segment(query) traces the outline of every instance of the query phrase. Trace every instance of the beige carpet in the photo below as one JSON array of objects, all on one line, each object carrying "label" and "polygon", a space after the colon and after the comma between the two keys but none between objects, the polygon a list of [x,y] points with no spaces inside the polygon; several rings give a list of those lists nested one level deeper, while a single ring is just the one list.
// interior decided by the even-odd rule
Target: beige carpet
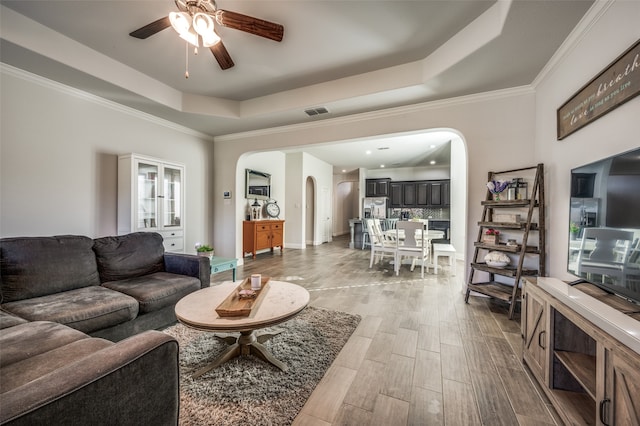
[{"label": "beige carpet", "polygon": [[359,316],[335,311],[308,307],[293,319],[261,331],[285,330],[264,344],[274,356],[286,364],[289,370],[285,372],[252,356],[236,358],[196,379],[191,378],[191,374],[223,351],[226,345],[210,333],[194,330],[179,324],[164,330],[180,342],[181,399],[180,404],[180,425],[289,425],[299,412],[317,384],[357,326],[360,320]]}]

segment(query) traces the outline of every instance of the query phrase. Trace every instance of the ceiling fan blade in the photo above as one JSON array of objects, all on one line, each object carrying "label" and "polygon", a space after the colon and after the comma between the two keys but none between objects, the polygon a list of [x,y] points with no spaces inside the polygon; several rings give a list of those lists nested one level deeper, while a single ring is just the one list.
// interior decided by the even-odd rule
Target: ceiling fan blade
[{"label": "ceiling fan blade", "polygon": [[276,41],[280,42],[283,38],[284,28],[282,25],[234,12],[219,9],[215,11],[216,21],[221,25],[246,32]]},{"label": "ceiling fan blade", "polygon": [[234,66],[234,63],[222,41],[220,41],[214,45],[210,47],[210,49],[222,70],[228,69]]},{"label": "ceiling fan blade", "polygon": [[138,29],[128,34],[133,37],[141,39],[145,39],[171,26],[170,20],[168,16],[166,16],[157,20]]}]

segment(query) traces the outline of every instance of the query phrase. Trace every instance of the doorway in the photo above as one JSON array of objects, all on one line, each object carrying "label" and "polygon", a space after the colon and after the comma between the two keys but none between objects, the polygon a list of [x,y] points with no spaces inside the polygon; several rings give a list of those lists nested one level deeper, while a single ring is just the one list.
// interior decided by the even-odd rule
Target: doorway
[{"label": "doorway", "polygon": [[315,184],[313,178],[310,176],[306,178],[305,197],[305,245],[313,245],[316,239],[314,230],[315,228],[315,211],[316,213],[315,202],[316,197],[315,194]]}]

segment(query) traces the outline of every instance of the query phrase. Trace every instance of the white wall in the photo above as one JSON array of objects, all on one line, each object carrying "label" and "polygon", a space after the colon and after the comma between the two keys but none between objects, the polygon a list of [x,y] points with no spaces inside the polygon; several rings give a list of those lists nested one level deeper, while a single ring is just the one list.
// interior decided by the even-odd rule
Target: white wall
[{"label": "white wall", "polygon": [[[216,177],[228,174],[224,166],[243,152],[258,146],[269,147],[297,146],[303,140],[308,144],[345,141],[351,139],[446,127],[459,131],[466,145],[468,164],[468,185],[466,225],[466,258],[471,257],[481,210],[480,203],[485,194],[486,172],[533,166],[539,162],[545,163],[545,191],[547,206],[547,274],[570,280],[566,273],[569,182],[571,168],[640,146],[640,97],[635,98],[561,141],[556,140],[556,109],[638,39],[637,19],[640,14],[640,1],[618,1],[596,2],[583,21],[559,50],[558,57],[550,62],[532,88],[521,88],[388,110],[278,129],[219,137],[215,141]],[[234,215],[217,204],[214,213],[224,223]],[[234,237],[216,225],[216,238],[226,242]]]},{"label": "white wall", "polygon": [[556,137],[556,110],[579,89],[599,73],[636,41],[640,35],[638,24],[640,16],[640,1],[616,1],[596,11],[600,14],[593,25],[588,26],[588,31],[569,41],[562,57],[536,86],[535,141],[537,159],[545,164],[546,199],[549,207],[547,212],[548,236],[548,274],[563,279],[575,279],[566,272],[569,233],[570,169],[640,146],[640,96],[626,103],[560,141]]},{"label": "white wall", "polygon": [[[332,194],[333,166],[306,153],[288,153],[286,157],[287,181],[287,197],[286,202],[289,213],[286,218],[285,229],[286,238],[285,247],[300,249],[305,249],[307,241],[311,241],[314,246],[322,243],[322,236],[325,214],[323,214],[325,207],[319,198],[323,193],[323,189],[329,190]],[[307,235],[307,217],[312,214],[314,218],[313,223],[312,235]],[[312,194],[307,195],[307,180],[310,176],[315,186]],[[314,206],[315,211],[311,213],[306,212],[307,206]],[[331,217],[334,213],[330,209],[327,216]],[[307,200],[307,196],[314,197],[314,200]]]},{"label": "white wall", "polygon": [[334,204],[333,209],[333,227],[332,232],[333,236],[339,236],[350,232],[349,223],[349,219],[357,218],[360,214],[359,189],[359,170],[355,170],[348,173],[334,174],[333,179]]},{"label": "white wall", "polygon": [[[235,206],[238,212],[237,217],[239,231],[241,232],[242,228],[242,221],[246,219],[246,215],[250,213],[250,205],[254,202],[254,198],[245,199],[246,179],[246,169],[251,169],[270,174],[271,176],[271,198],[277,201],[281,211],[280,218],[284,218],[286,213],[286,206],[284,202],[286,193],[285,186],[286,179],[285,168],[285,156],[283,152],[273,151],[275,152],[254,153],[243,156],[238,162],[237,167],[237,176],[235,188]],[[220,203],[222,193],[219,193],[215,200]],[[258,201],[261,205],[265,204],[263,200]]]},{"label": "white wall", "polygon": [[468,181],[467,175],[468,160],[464,141],[457,134],[452,140],[451,144],[450,189],[450,214],[451,232],[450,239],[451,243],[456,249],[458,259],[464,259],[463,254],[466,253],[467,245],[467,220],[466,222]]},{"label": "white wall", "polygon": [[[640,14],[640,1],[596,2],[582,27],[561,50],[561,59],[551,63],[533,89],[528,87],[433,102],[267,130],[217,137],[211,150],[205,137],[135,112],[34,77],[2,67],[0,163],[0,235],[46,235],[70,233],[98,236],[114,234],[116,230],[116,158],[119,153],[134,152],[185,163],[187,170],[187,247],[210,236],[218,254],[231,257],[241,250],[241,207],[244,201],[244,165],[238,162],[245,153],[300,146],[302,140],[306,144],[325,143],[446,127],[458,131],[466,144],[468,175],[466,255],[470,257],[481,211],[480,201],[484,198],[487,171],[531,166],[538,162],[545,162],[546,178],[549,273],[564,278],[568,236],[569,172],[571,168],[640,146],[640,97],[635,98],[561,141],[556,140],[556,109],[638,39],[637,19]],[[223,202],[222,193],[234,188],[234,201]],[[277,186],[285,188],[284,176]],[[281,173],[269,166],[268,173]],[[260,163],[250,167],[260,170]]]},{"label": "white wall", "polygon": [[186,164],[186,248],[193,247],[196,241],[213,241],[211,222],[212,212],[212,141],[194,132],[39,77],[2,65],[0,76],[1,95],[0,180],[0,236],[26,236],[66,234],[77,234],[96,237],[116,234],[117,200],[117,155],[134,152]]},{"label": "white wall", "polygon": [[[333,166],[311,155],[304,153],[303,158],[303,176],[304,180],[300,183],[306,188],[305,183],[308,177],[312,177],[315,184],[314,198],[313,203],[307,204],[315,206],[314,219],[314,230],[312,236],[306,236],[306,239],[313,241],[312,245],[318,245],[328,241],[325,240],[325,225],[332,231],[333,212],[332,205],[327,205],[321,198],[326,194],[330,200],[334,200],[333,193]],[[332,236],[330,230],[329,235],[329,242]],[[305,199],[306,201],[307,195],[305,190]],[[301,239],[304,243],[305,239]]]},{"label": "white wall", "polygon": [[[306,180],[310,175],[318,186],[315,195],[319,194],[320,188],[325,187],[332,188],[332,166],[306,153],[286,154],[280,151],[265,151],[263,152],[253,152],[242,156],[238,159],[235,174],[236,178],[234,184],[228,183],[225,185],[235,187],[237,195],[235,203],[218,203],[224,206],[236,207],[236,219],[233,225],[235,229],[235,238],[234,251],[230,253],[228,245],[217,243],[214,247],[219,254],[240,259],[239,264],[243,264],[242,241],[242,222],[249,210],[249,206],[254,200],[244,198],[245,190],[245,169],[248,168],[271,174],[271,197],[277,201],[281,209],[280,219],[285,219],[284,247],[292,248],[305,249],[306,240],[313,239],[313,244],[321,244],[316,240],[320,237],[319,228],[320,224],[316,221],[314,235],[306,235]],[[316,199],[315,206],[319,206]],[[224,181],[229,182],[229,178]]]},{"label": "white wall", "polygon": [[[216,238],[214,246],[217,255],[222,256],[239,258],[239,265],[243,264],[242,229],[242,223],[251,212],[250,207],[254,199],[245,199],[246,179],[246,172],[247,168],[271,174],[271,198],[277,201],[280,208],[280,219],[286,219],[287,208],[285,195],[287,191],[286,184],[286,157],[284,153],[277,151],[259,153],[252,153],[242,156],[238,161],[234,173],[235,179],[224,178],[225,188],[235,188],[235,202],[222,202],[222,192],[216,191],[217,197],[215,204],[220,204],[233,209],[235,219],[227,225],[234,227],[238,240],[233,246],[233,251],[229,252],[229,247],[222,245]],[[286,247],[288,230],[285,224],[284,243]],[[265,201],[259,200],[259,204],[263,205]],[[216,217],[213,222],[218,222]]]},{"label": "white wall", "polygon": [[[300,146],[301,140],[309,144],[346,141],[357,138],[426,130],[436,128],[450,128],[462,135],[469,159],[468,176],[468,198],[469,214],[465,218],[467,230],[475,230],[482,211],[480,203],[486,193],[486,175],[489,170],[505,170],[533,165],[534,151],[534,92],[528,88],[518,88],[510,90],[488,93],[480,95],[391,109],[384,112],[369,113],[342,118],[329,119],[313,123],[217,137],[214,144],[214,183],[216,192],[222,191],[221,185],[235,176],[235,164],[243,153],[263,149],[278,149]],[[233,208],[217,202],[214,207],[215,225],[215,245],[227,251],[220,255],[232,256],[239,237],[235,232]],[[466,255],[469,259],[475,232],[467,233]]]},{"label": "white wall", "polygon": [[304,162],[303,153],[288,153],[286,156],[286,164],[287,174],[286,187],[287,193],[286,204],[288,213],[286,217],[285,230],[285,247],[301,249],[305,248],[305,213],[304,209],[305,193],[306,186],[304,182]]}]

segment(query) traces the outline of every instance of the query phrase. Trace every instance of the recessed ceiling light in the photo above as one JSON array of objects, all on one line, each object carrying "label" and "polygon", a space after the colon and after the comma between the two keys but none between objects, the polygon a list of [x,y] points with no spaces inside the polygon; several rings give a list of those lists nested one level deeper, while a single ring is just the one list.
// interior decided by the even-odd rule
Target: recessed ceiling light
[{"label": "recessed ceiling light", "polygon": [[346,169],[344,169],[343,168],[342,173],[346,173]]},{"label": "recessed ceiling light", "polygon": [[436,164],[436,161],[435,160],[431,160],[430,163],[432,165]]},{"label": "recessed ceiling light", "polygon": [[436,147],[436,145],[435,144],[431,144],[430,147],[432,149]]},{"label": "recessed ceiling light", "polygon": [[380,168],[384,168],[385,166],[386,165],[382,164],[381,163]]},{"label": "recessed ceiling light", "polygon": [[369,150],[367,150],[366,153],[368,155],[370,155],[372,152]]}]

